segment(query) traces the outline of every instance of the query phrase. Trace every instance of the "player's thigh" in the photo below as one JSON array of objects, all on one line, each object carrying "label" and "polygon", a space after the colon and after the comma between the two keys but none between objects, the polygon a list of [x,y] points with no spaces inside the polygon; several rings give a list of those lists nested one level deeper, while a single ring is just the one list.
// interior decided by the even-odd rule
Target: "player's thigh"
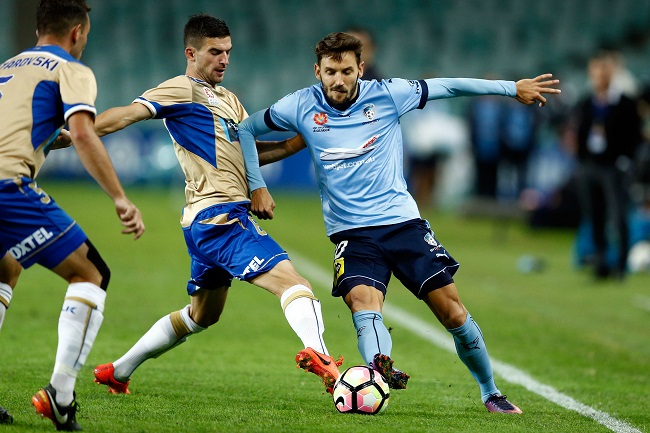
[{"label": "player's thigh", "polygon": [[467,315],[467,311],[461,301],[455,284],[452,283],[429,292],[423,300],[445,328],[450,329],[456,328],[463,325]]},{"label": "player's thigh", "polygon": [[371,311],[377,311],[381,312],[382,310],[384,299],[384,293],[375,287],[364,285],[357,285],[350,290],[343,298],[345,302],[353,313],[370,310]]},{"label": "player's thigh", "polygon": [[411,292],[420,299],[424,299],[429,291],[448,285],[453,283],[453,276],[457,270],[459,265],[437,239],[426,220],[418,219],[394,225],[385,235],[380,238],[380,242],[390,263],[393,273],[404,285]]},{"label": "player's thigh", "polygon": [[83,282],[90,282],[98,286],[102,286],[103,277],[100,271],[95,264],[89,257],[89,244],[83,243],[60,263],[51,269],[55,273],[63,278],[70,283]]},{"label": "player's thigh", "polygon": [[191,295],[190,316],[199,326],[206,327],[213,325],[219,320],[225,306],[229,289],[227,285],[210,290],[204,289],[198,290]]},{"label": "player's thigh", "polygon": [[251,279],[250,282],[274,294],[279,297],[289,288],[298,284],[307,286],[309,289],[311,287],[308,281],[297,272],[290,260],[282,260],[275,265],[272,269]]},{"label": "player's thigh", "polygon": [[13,289],[16,285],[20,274],[22,270],[21,266],[13,257],[8,251],[0,259],[0,282],[7,284]]},{"label": "player's thigh", "polygon": [[357,286],[368,286],[379,292],[381,296],[385,296],[391,275],[390,265],[387,261],[380,245],[376,242],[375,233],[381,229],[373,228],[362,228],[343,231],[330,236],[330,240],[336,245],[333,262],[334,276],[332,291],[332,296],[345,298],[348,293]]}]

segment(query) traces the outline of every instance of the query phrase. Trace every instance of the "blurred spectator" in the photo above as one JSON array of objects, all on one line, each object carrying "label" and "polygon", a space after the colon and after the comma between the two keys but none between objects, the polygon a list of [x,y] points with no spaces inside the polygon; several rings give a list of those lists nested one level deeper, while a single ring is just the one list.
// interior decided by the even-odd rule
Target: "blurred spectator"
[{"label": "blurred spectator", "polygon": [[362,79],[367,80],[380,80],[384,77],[377,71],[375,64],[375,58],[376,46],[375,39],[372,34],[367,28],[361,27],[351,27],[345,32],[352,35],[362,41],[363,47],[361,58],[365,65]]},{"label": "blurred spectator", "polygon": [[[595,276],[601,278],[612,276],[624,278],[629,244],[629,232],[627,218],[629,202],[629,180],[632,158],[641,139],[640,121],[635,101],[624,95],[621,90],[614,85],[613,79],[617,69],[616,57],[610,52],[601,52],[590,58],[587,69],[592,89],[591,93],[578,104],[576,111],[577,122],[578,156],[579,165],[577,171],[578,189],[583,217],[586,223],[591,225],[591,235],[595,250],[592,260]],[[609,221],[613,225],[618,245],[617,257],[613,266],[608,263],[606,255],[609,241],[606,228]]]},{"label": "blurred spectator", "polygon": [[520,203],[522,207],[528,214],[528,221],[531,227],[539,228],[544,227],[554,227],[577,228],[580,222],[580,208],[578,203],[575,170],[576,163],[575,158],[576,149],[575,136],[565,119],[554,124],[555,136],[550,140],[537,148],[531,155],[531,159],[535,161],[531,168],[531,186],[523,191],[520,197]]},{"label": "blurred spectator", "polygon": [[421,110],[415,110],[402,117],[401,122],[405,151],[408,163],[408,184],[415,199],[420,207],[428,207],[434,204],[436,192],[445,159],[455,152],[459,151],[464,147],[468,140],[467,128],[463,119],[451,113],[449,109],[449,101],[440,100],[428,104]]},{"label": "blurred spectator", "polygon": [[537,105],[524,105],[511,101],[505,100],[501,108],[500,134],[501,154],[501,161],[498,171],[498,177],[503,179],[498,191],[499,197],[512,201],[517,200],[527,185],[529,156],[535,148],[539,122],[539,111]]},{"label": "blurred spectator", "polygon": [[475,193],[479,198],[496,199],[497,195],[498,167],[501,156],[501,136],[500,131],[502,102],[500,98],[491,96],[486,96],[481,98],[474,98],[471,102],[468,116],[474,161],[475,175]]}]

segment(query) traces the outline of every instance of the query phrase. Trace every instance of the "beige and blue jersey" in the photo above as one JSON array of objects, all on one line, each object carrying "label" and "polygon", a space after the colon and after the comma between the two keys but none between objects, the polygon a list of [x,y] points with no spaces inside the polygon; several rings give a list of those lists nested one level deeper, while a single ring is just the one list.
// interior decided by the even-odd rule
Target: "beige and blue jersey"
[{"label": "beige and blue jersey", "polygon": [[81,111],[89,111],[93,116],[97,113],[94,106],[97,93],[95,77],[91,69],[81,63],[67,52],[58,46],[49,45],[33,47],[0,64],[0,180],[21,177],[35,178],[43,163],[49,147],[72,114]]},{"label": "beige and blue jersey", "polygon": [[201,80],[184,75],[172,78],[149,90],[133,102],[144,104],[152,113],[152,118],[163,119],[172,140],[175,152],[186,178],[186,204],[181,221],[183,227],[189,226],[198,212],[216,204],[243,202],[249,202],[249,190],[245,172],[244,161],[238,139],[238,124],[248,116],[243,106],[234,94],[221,86],[212,86]]}]

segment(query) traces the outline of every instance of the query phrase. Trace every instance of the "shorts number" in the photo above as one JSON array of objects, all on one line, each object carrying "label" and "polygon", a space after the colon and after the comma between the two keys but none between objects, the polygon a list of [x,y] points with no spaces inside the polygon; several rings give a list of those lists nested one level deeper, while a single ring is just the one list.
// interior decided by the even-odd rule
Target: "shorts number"
[{"label": "shorts number", "polygon": [[335,259],[339,259],[345,250],[348,244],[348,242],[349,241],[345,240],[337,244],[335,252],[334,260]]},{"label": "shorts number", "polygon": [[264,236],[268,235],[251,216],[247,216],[250,221],[254,226],[259,235]]},{"label": "shorts number", "polygon": [[28,184],[28,187],[34,191],[36,193],[41,196],[41,197],[40,201],[44,204],[46,204],[50,203],[51,199],[49,195],[43,190],[39,187],[38,187],[36,183],[33,182]]}]

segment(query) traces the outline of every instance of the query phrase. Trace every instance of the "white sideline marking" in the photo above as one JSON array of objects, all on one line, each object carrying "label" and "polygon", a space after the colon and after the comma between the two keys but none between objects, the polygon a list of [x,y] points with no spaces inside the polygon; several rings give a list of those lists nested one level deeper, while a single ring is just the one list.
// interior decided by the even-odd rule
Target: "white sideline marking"
[{"label": "white sideline marking", "polygon": [[635,301],[634,305],[638,307],[647,311],[650,311],[650,297],[645,296],[641,295],[637,295],[634,299]]},{"label": "white sideline marking", "polygon": [[[574,411],[581,415],[592,419],[616,433],[642,433],[641,431],[626,423],[617,419],[606,413],[592,408],[580,402],[548,385],[539,382],[528,374],[517,368],[490,357],[494,371],[507,382],[519,385],[536,394],[566,409]],[[390,320],[396,321],[412,332],[435,345],[455,354],[456,350],[451,335],[431,327],[430,324],[414,317],[400,308],[384,303],[384,311],[390,316]],[[294,262],[299,262],[298,269],[301,274],[321,286],[328,288],[332,283],[332,273],[327,272],[321,267],[301,255],[291,252],[290,256]]]}]

